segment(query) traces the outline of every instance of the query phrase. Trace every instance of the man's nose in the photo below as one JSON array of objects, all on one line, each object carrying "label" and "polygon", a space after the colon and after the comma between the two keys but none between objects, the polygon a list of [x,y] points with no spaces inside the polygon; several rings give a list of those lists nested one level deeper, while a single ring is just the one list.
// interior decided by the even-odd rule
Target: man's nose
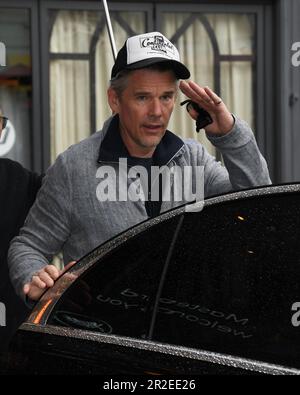
[{"label": "man's nose", "polygon": [[162,108],[160,100],[157,98],[158,99],[153,99],[151,102],[149,111],[150,115],[154,116],[158,116],[157,117],[162,115]]}]

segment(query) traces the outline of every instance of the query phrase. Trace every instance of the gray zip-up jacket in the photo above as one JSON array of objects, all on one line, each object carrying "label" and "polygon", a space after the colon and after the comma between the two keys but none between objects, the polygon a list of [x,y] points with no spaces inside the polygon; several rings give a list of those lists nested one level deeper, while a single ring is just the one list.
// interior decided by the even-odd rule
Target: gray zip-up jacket
[{"label": "gray zip-up jacket", "polygon": [[[22,286],[31,280],[32,275],[50,262],[55,254],[62,250],[65,264],[80,258],[102,243],[130,227],[148,219],[144,201],[101,201],[99,194],[105,190],[103,180],[99,178],[99,167],[108,165],[115,169],[118,183],[118,159],[122,156],[126,156],[126,149],[121,140],[118,129],[118,118],[115,116],[106,121],[102,131],[96,133],[62,153],[48,170],[36,200],[19,235],[13,239],[9,252],[9,265],[11,280],[18,294],[23,297]],[[183,140],[167,131],[155,152],[156,158],[155,162],[160,166],[165,164],[168,168],[189,166],[194,169],[198,166],[204,166],[204,189],[205,197],[230,191],[271,183],[266,163],[259,151],[253,133],[246,123],[236,118],[232,131],[221,137],[208,137],[222,154],[226,168],[209,155],[203,146],[194,140]],[[163,212],[185,203],[185,201],[175,201],[171,193],[171,200],[162,202],[160,211]],[[193,179],[193,185],[200,180]],[[192,179],[197,173],[192,171]],[[128,187],[132,181],[128,180]]]}]

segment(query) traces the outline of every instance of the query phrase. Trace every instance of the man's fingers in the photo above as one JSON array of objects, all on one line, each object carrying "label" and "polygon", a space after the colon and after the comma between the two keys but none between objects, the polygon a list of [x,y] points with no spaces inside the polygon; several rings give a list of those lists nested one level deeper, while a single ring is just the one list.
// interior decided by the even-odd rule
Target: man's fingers
[{"label": "man's fingers", "polygon": [[28,283],[26,283],[23,288],[23,291],[25,295],[27,295],[30,289],[30,284]]},{"label": "man's fingers", "polygon": [[43,289],[47,286],[46,285],[42,280],[41,281],[40,274],[36,275],[34,275],[32,276],[31,285],[34,285],[39,288]]},{"label": "man's fingers", "polygon": [[188,84],[190,91],[195,97],[199,96],[201,100],[202,100],[209,103],[211,100],[210,96],[208,95],[204,88],[201,87],[192,81],[189,81]]},{"label": "man's fingers", "polygon": [[23,291],[25,295],[27,295],[29,299],[34,300],[38,300],[39,298],[43,293],[45,289],[43,288],[38,287],[32,282],[30,283],[26,283],[23,288]]},{"label": "man's fingers", "polygon": [[58,278],[59,274],[59,271],[55,266],[51,265],[47,265],[41,270],[34,275],[33,275],[31,283],[36,286],[42,289],[46,287],[51,287],[54,285],[54,281]]},{"label": "man's fingers", "polygon": [[40,281],[41,279],[43,283],[44,282],[47,287],[49,287],[53,286],[54,282],[53,278],[49,275],[49,273],[45,271],[41,271],[39,274]]},{"label": "man's fingers", "polygon": [[189,82],[181,81],[180,85],[181,91],[194,101],[199,103],[204,109],[208,110],[212,110],[218,106],[223,102],[221,98],[208,87],[202,88],[192,81]]},{"label": "man's fingers", "polygon": [[60,274],[63,274],[64,273],[72,267],[76,262],[77,261],[73,261],[69,262],[61,271]]},{"label": "man's fingers", "polygon": [[43,293],[47,288],[51,288],[54,284],[54,281],[62,274],[66,271],[77,262],[72,261],[61,271],[53,265],[48,265],[33,275],[30,283],[24,284],[23,289],[24,294],[28,296],[31,300],[37,300]]},{"label": "man's fingers", "polygon": [[201,87],[191,81],[189,82],[181,81],[180,84],[180,88],[184,94],[190,98],[193,101],[197,103],[202,107],[207,110],[210,109],[210,105],[214,103],[212,99],[207,93],[204,88]]},{"label": "man's fingers", "polygon": [[201,94],[201,88],[199,87],[198,86],[196,91],[193,87],[193,85],[189,82],[181,81],[180,84],[180,88],[184,94],[190,98],[190,99],[195,100],[199,99],[199,94]]},{"label": "man's fingers", "polygon": [[204,89],[207,94],[212,100],[214,103],[214,104],[218,105],[222,103],[222,99],[216,94],[208,87],[205,87]]},{"label": "man's fingers", "polygon": [[61,271],[52,265],[48,265],[33,275],[30,283],[26,283],[23,287],[23,293],[33,300],[37,300],[39,298],[46,288],[50,288],[54,285],[54,281],[62,274],[66,271],[72,266],[76,263],[76,261],[72,261]]},{"label": "man's fingers", "polygon": [[60,273],[59,269],[53,265],[47,265],[44,270],[48,273],[53,280],[55,280],[59,277]]}]

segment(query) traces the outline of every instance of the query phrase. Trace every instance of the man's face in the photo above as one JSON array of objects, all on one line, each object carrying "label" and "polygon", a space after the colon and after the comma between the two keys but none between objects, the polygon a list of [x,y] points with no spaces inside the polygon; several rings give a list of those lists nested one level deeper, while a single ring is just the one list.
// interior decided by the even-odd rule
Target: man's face
[{"label": "man's face", "polygon": [[124,143],[132,156],[143,157],[150,157],[161,140],[167,128],[168,123],[174,107],[177,90],[177,82],[174,74],[170,71],[163,72],[145,69],[133,71],[128,77],[128,81],[127,86],[119,98],[115,91],[110,88],[108,93],[110,106],[114,112],[119,114],[120,122],[120,132]]}]

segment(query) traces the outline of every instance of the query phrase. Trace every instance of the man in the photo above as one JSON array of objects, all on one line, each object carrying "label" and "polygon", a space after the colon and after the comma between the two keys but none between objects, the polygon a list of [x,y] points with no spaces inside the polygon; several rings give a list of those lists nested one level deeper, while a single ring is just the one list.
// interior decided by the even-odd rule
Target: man
[{"label": "man", "polygon": [[[168,201],[162,198],[163,187],[160,182],[154,192],[157,199],[152,199],[152,189],[147,188],[162,177],[153,175],[150,170],[155,165],[168,170],[189,167],[193,170],[191,176],[193,184],[204,182],[205,196],[270,183],[266,162],[259,152],[252,132],[246,123],[232,116],[220,98],[208,88],[202,88],[193,82],[177,82],[190,77],[189,71],[180,61],[178,51],[161,33],[155,32],[129,38],[119,52],[112,71],[111,82],[108,92],[108,102],[114,114],[104,125],[103,129],[85,140],[71,147],[57,158],[56,162],[48,171],[38,198],[19,236],[13,241],[9,254],[11,278],[19,295],[36,301],[45,289],[52,286],[59,273],[49,262],[54,254],[62,249],[65,262],[77,260],[103,242],[134,225],[180,204],[188,203],[183,197],[180,202],[173,199],[176,193],[175,186],[171,182],[172,196]],[[192,140],[184,141],[166,129],[175,103],[178,85],[183,93],[210,113],[214,122],[205,128],[208,138],[223,154],[225,168],[206,152],[203,146]],[[195,169],[201,165],[204,169],[204,180],[195,178]],[[143,189],[145,199],[135,199],[134,187]],[[136,177],[138,173],[131,170],[135,167],[146,170],[146,176]],[[191,112],[193,118],[198,114]]]},{"label": "man", "polygon": [[[5,316],[0,318],[2,324],[0,326],[0,353],[6,350],[10,339],[14,332],[25,318],[29,311],[15,293],[10,281],[7,262],[7,254],[10,241],[19,233],[19,229],[23,226],[24,221],[31,206],[35,199],[38,190],[41,184],[41,177],[25,169],[17,162],[7,159],[1,158],[0,161],[0,302],[6,309],[1,311]],[[7,120],[0,112],[0,137],[6,126]]]}]

